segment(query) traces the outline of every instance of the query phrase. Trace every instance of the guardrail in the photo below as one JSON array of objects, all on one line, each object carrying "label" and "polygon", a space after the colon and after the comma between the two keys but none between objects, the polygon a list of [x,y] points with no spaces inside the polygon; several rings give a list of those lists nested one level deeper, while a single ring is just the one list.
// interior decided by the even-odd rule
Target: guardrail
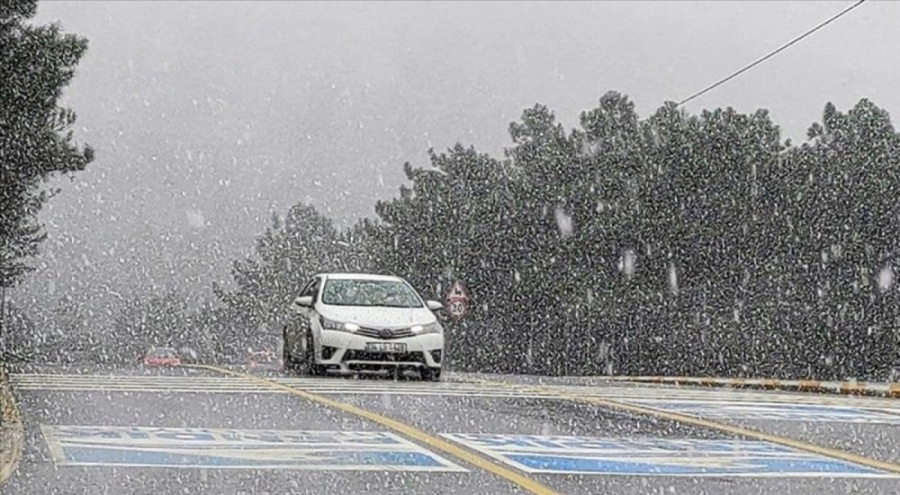
[{"label": "guardrail", "polygon": [[4,365],[0,362],[0,484],[4,483],[13,473],[17,467],[22,454],[24,439],[24,427],[21,416],[15,401]]},{"label": "guardrail", "polygon": [[620,381],[661,384],[718,387],[747,388],[814,392],[850,395],[862,395],[900,398],[900,383],[874,383],[870,382],[798,380],[761,379],[690,377],[642,376],[614,376],[605,378],[614,381]]}]

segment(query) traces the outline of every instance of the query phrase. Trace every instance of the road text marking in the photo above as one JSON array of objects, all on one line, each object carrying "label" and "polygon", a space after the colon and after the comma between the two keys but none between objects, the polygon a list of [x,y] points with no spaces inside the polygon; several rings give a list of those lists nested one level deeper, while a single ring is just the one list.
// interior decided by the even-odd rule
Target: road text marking
[{"label": "road text marking", "polygon": [[467,470],[392,433],[373,431],[305,431],[135,427],[81,426],[41,426],[54,463],[59,466],[100,466],[235,469],[346,470],[467,472]]},{"label": "road text marking", "polygon": [[608,475],[639,475],[735,477],[898,477],[894,474],[852,463],[760,441],[646,438],[611,438],[560,436],[476,434],[444,434],[443,436],[529,473]]},{"label": "road text marking", "polygon": [[494,462],[493,460],[461,447],[456,444],[432,435],[404,423],[356,406],[287,386],[271,380],[216,367],[203,365],[191,365],[191,367],[209,370],[255,382],[260,385],[279,389],[298,397],[327,406],[346,413],[354,415],[380,425],[398,433],[410,439],[462,460],[478,468],[502,478],[535,495],[559,495],[554,490],[516,471]]},{"label": "road text marking", "polygon": [[[609,409],[623,411],[639,415],[655,417],[681,423],[719,431],[760,441],[767,442],[814,454],[844,461],[891,473],[900,474],[900,464],[875,459],[852,453],[763,432],[743,427],[723,423],[676,412],[661,410],[611,399],[581,396],[560,391],[556,395],[557,399],[589,404]],[[497,385],[503,383],[478,379],[474,379],[470,382]],[[535,391],[547,391],[552,389],[539,386],[527,387]]]}]

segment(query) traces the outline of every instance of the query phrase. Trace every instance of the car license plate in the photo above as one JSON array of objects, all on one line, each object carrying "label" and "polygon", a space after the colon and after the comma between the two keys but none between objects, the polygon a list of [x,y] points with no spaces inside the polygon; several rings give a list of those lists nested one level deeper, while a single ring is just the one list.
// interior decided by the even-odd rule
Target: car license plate
[{"label": "car license plate", "polygon": [[370,342],[366,344],[366,351],[379,352],[383,352],[402,353],[407,351],[407,347],[406,343],[394,343],[374,342]]}]

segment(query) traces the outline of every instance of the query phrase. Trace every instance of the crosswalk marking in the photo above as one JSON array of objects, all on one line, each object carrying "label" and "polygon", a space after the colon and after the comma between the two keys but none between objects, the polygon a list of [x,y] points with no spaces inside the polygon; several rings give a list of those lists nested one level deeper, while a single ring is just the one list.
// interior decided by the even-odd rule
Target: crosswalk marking
[{"label": "crosswalk marking", "polygon": [[[528,385],[471,383],[462,381],[424,382],[413,381],[361,380],[342,378],[275,377],[275,381],[290,387],[324,395],[379,395],[434,396],[521,399],[553,398],[558,393],[624,401],[653,399],[806,404],[864,407],[897,408],[898,402],[894,399],[836,397],[768,392],[755,392],[720,389],[698,389],[657,386],[542,385],[538,391]],[[221,376],[110,375],[45,374],[10,374],[10,381],[15,390],[28,391],[91,392],[118,393],[130,392],[141,393],[220,393],[243,394],[285,394],[284,390],[262,387],[250,380]]]},{"label": "crosswalk marking", "polygon": [[[228,377],[133,376],[71,375],[54,375],[10,374],[10,380],[14,389],[23,391],[116,392],[191,393],[266,393],[287,393],[280,389],[262,387],[251,381]],[[500,387],[486,388],[480,385],[446,382],[440,384],[395,382],[353,381],[342,379],[305,379],[277,378],[276,381],[288,386],[323,394],[367,394],[477,396],[516,397],[545,397],[552,394],[529,394]]]}]

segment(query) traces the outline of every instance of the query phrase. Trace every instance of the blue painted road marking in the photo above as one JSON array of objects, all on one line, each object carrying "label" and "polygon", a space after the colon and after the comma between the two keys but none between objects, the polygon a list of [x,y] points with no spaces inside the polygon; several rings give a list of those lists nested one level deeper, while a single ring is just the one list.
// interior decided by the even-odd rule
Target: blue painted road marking
[{"label": "blue painted road marking", "polygon": [[168,450],[137,449],[118,447],[111,448],[95,447],[66,448],[67,465],[116,465],[181,467],[250,468],[281,468],[298,467],[322,469],[358,468],[371,467],[377,469],[393,469],[406,467],[425,468],[440,468],[444,464],[426,453],[393,451],[305,452],[280,452],[278,448],[270,451],[261,449],[245,450],[240,449],[230,450],[203,450],[191,452],[183,449]]},{"label": "blue painted road marking", "polygon": [[529,473],[615,475],[644,475],[742,477],[899,477],[893,474],[864,466],[760,441],[641,438],[610,438],[522,435],[468,434],[444,434],[442,436]]},{"label": "blue painted road marking", "polygon": [[128,427],[65,426],[41,426],[54,462],[60,466],[99,466],[276,469],[339,470],[369,470],[463,472],[467,470],[398,436],[386,432],[245,430],[227,429]]},{"label": "blue painted road marking", "polygon": [[803,404],[767,403],[732,401],[668,400],[646,399],[634,399],[627,402],[639,405],[707,418],[726,419],[761,420],[817,422],[838,422],[900,425],[900,416],[879,411],[855,407]]}]

